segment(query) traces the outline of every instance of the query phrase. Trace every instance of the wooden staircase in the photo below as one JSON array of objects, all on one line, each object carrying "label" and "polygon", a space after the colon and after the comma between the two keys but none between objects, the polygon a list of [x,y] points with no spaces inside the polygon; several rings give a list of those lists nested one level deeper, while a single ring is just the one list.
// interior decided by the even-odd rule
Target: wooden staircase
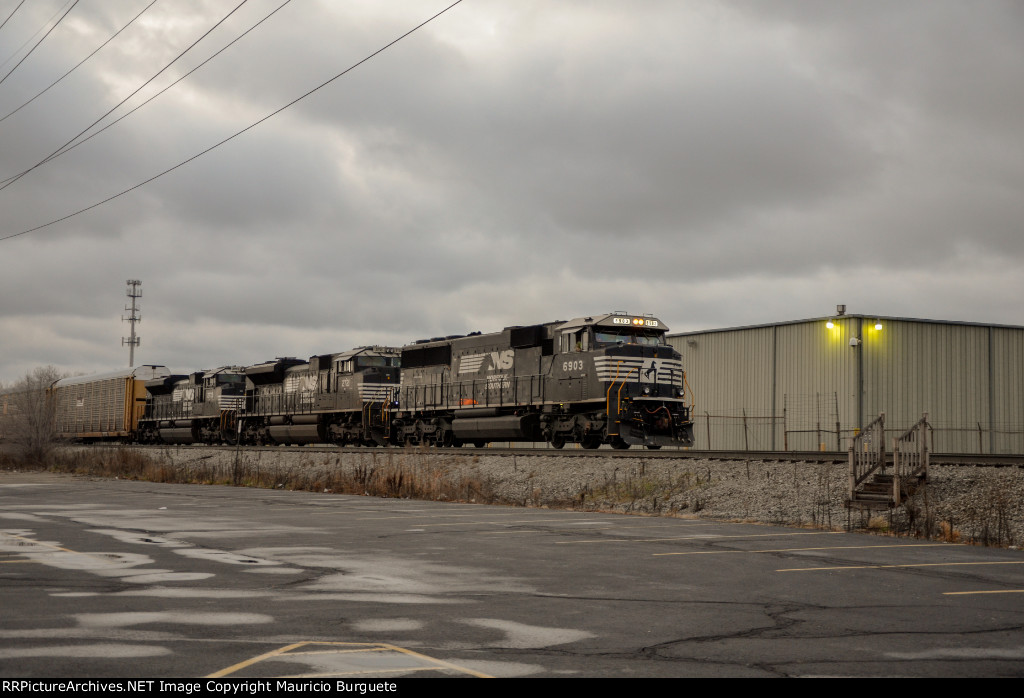
[{"label": "wooden staircase", "polygon": [[927,479],[927,469],[929,457],[928,438],[930,431],[926,412],[920,421],[902,435],[893,439],[892,458],[890,462],[885,450],[884,417],[883,413],[854,438],[849,453],[849,489],[846,504],[848,509],[871,510],[887,510],[901,506]]}]

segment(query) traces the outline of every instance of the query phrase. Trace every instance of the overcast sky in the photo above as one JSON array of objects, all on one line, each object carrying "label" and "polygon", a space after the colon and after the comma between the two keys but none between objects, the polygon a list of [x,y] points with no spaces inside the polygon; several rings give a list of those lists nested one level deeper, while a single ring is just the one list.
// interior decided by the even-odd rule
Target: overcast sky
[{"label": "overcast sky", "polygon": [[[163,363],[176,372],[338,351],[369,343],[400,345],[419,338],[554,320],[613,310],[653,313],[675,332],[818,317],[845,303],[851,313],[1024,325],[1024,4],[1018,0],[874,2],[468,0],[317,92],[221,147],[111,202],[30,234],[17,235],[134,187],[256,122],[373,53],[450,4],[446,1],[294,0],[205,66],[113,127],[0,190],[0,238],[0,274],[0,382],[47,363],[74,374],[126,368],[125,279],[143,280],[137,363]],[[242,1],[157,0],[136,22],[63,81],[0,123],[0,180],[38,164],[135,91]],[[81,0],[33,53],[12,71],[67,0],[27,0],[0,32],[0,118],[23,104],[91,53],[151,0]],[[109,123],[192,69],[284,2],[252,0],[94,129]],[[20,0],[0,0],[1,22]]]}]

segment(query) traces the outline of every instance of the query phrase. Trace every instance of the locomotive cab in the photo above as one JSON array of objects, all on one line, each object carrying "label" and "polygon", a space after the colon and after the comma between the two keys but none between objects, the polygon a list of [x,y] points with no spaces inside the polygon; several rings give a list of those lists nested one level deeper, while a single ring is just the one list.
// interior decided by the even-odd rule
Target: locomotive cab
[{"label": "locomotive cab", "polygon": [[604,442],[621,449],[635,444],[657,449],[665,445],[687,446],[693,443],[692,424],[684,398],[685,386],[680,354],[667,344],[665,337],[669,328],[652,316],[611,313],[606,315],[574,319],[557,327],[559,354],[553,363],[552,371],[560,404],[546,431],[547,439],[558,448],[568,441],[578,441],[586,448],[596,448]]}]

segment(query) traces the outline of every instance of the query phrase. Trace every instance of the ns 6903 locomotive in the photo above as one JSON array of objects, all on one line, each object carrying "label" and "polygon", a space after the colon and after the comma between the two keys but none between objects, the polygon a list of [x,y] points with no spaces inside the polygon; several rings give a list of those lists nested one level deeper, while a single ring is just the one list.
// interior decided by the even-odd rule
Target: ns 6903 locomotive
[{"label": "ns 6903 locomotive", "polygon": [[680,354],[664,341],[668,328],[655,317],[612,313],[530,326],[509,327],[500,332],[422,341],[402,349],[402,370],[397,412],[393,421],[393,439],[400,442],[457,445],[469,442],[481,445],[489,441],[547,441],[557,449],[572,441],[590,450],[606,443],[617,449],[640,445],[650,448],[693,445],[692,421],[684,399],[685,384]]}]

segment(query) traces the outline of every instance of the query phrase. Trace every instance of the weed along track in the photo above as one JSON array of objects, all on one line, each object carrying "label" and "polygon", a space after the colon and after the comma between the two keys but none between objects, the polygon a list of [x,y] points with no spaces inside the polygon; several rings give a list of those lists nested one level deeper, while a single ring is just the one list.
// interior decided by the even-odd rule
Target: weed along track
[{"label": "weed along track", "polygon": [[902,509],[868,515],[851,513],[844,505],[848,473],[846,463],[760,460],[727,460],[599,450],[562,453],[551,450],[503,451],[496,449],[330,449],[298,448],[234,449],[185,446],[152,448],[67,446],[58,450],[47,464],[50,470],[99,477],[116,477],[162,482],[230,485],[380,497],[631,513],[644,515],[713,518],[826,529],[868,529],[878,532],[1002,546],[1020,545],[1024,537],[1024,469],[1012,467],[933,465],[927,486]]}]

